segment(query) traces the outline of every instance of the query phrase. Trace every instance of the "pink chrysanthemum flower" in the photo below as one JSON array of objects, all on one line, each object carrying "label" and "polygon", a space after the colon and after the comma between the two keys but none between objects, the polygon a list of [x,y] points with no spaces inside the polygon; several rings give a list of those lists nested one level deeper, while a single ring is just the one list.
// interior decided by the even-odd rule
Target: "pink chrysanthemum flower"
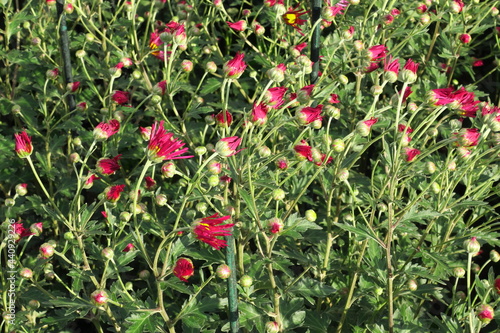
[{"label": "pink chrysanthemum flower", "polygon": [[269,88],[266,93],[264,97],[264,99],[268,106],[272,107],[274,109],[278,109],[284,102],[284,96],[286,93],[288,89],[284,87],[276,87],[272,88]]},{"label": "pink chrysanthemum flower", "polygon": [[129,99],[129,94],[128,92],[120,91],[115,91],[112,96],[112,100],[116,103],[120,105],[124,105],[124,104],[128,103]]},{"label": "pink chrysanthemum flower", "polygon": [[186,258],[179,258],[176,263],[173,270],[173,274],[180,279],[180,280],[184,282],[188,282],[188,280],[187,279],[194,275],[194,266],[191,260]]},{"label": "pink chrysanthemum flower", "polygon": [[16,243],[17,242],[19,242],[22,238],[27,237],[33,235],[33,233],[29,231],[31,230],[26,229],[22,223],[21,222],[17,222],[13,224],[13,225],[15,236]]},{"label": "pink chrysanthemum flower", "polygon": [[31,155],[33,149],[31,137],[27,135],[26,131],[23,130],[22,132],[18,134],[14,134],[15,142],[15,151],[20,158],[26,158]]},{"label": "pink chrysanthemum flower", "polygon": [[173,137],[172,133],[166,131],[163,125],[164,121],[163,120],[159,122],[155,122],[152,126],[149,144],[148,145],[148,156],[149,160],[155,163],[161,162],[165,160],[190,158],[194,156],[178,156],[184,153],[189,149],[187,148],[181,148],[186,144],[181,141]]},{"label": "pink chrysanthemum flower", "polygon": [[224,157],[228,157],[234,155],[243,149],[237,150],[236,150],[240,144],[242,139],[236,136],[231,136],[233,137],[227,137],[220,140],[216,143],[215,150],[220,156]]},{"label": "pink chrysanthemum flower", "polygon": [[99,123],[95,128],[93,132],[93,135],[96,140],[101,141],[108,139],[110,137],[115,134],[119,131],[120,125],[119,121],[113,119],[106,123],[104,122]]},{"label": "pink chrysanthemum flower", "polygon": [[417,156],[421,154],[420,150],[416,149],[417,148],[405,147],[404,150],[404,152],[406,156],[406,161],[408,162],[412,162]]},{"label": "pink chrysanthemum flower", "polygon": [[367,51],[367,55],[370,61],[377,61],[381,59],[386,57],[386,55],[387,49],[385,45],[377,45],[370,47]]},{"label": "pink chrysanthemum flower", "polygon": [[304,160],[313,161],[312,152],[312,147],[307,144],[308,143],[303,140],[302,139],[301,144],[294,146],[294,149],[296,153],[296,157],[300,160]]},{"label": "pink chrysanthemum flower", "polygon": [[384,63],[384,79],[392,83],[394,83],[397,79],[400,67],[400,64],[398,59],[393,59],[393,57],[389,55],[389,58],[385,58]]},{"label": "pink chrysanthemum flower", "polygon": [[219,127],[223,127],[226,128],[230,126],[232,124],[233,118],[232,114],[228,111],[227,110],[223,110],[216,115],[213,115],[214,118],[216,123]]},{"label": "pink chrysanthemum flower", "polygon": [[89,174],[86,178],[83,187],[85,189],[90,189],[93,185],[94,180],[97,180],[101,178],[99,177],[98,177],[94,174]]},{"label": "pink chrysanthemum flower", "polygon": [[458,133],[453,134],[458,136],[458,140],[457,142],[458,146],[464,147],[468,147],[477,146],[480,135],[480,131],[476,128],[469,128],[465,129],[461,129]]},{"label": "pink chrysanthemum flower", "polygon": [[134,250],[135,246],[131,243],[128,243],[122,251],[123,252],[129,252],[133,250]]},{"label": "pink chrysanthemum flower", "polygon": [[399,74],[399,79],[403,82],[409,83],[410,84],[415,82],[417,78],[417,72],[419,64],[414,62],[412,59],[408,59],[403,68]]},{"label": "pink chrysanthemum flower", "polygon": [[236,22],[230,22],[226,21],[226,22],[230,28],[236,31],[241,32],[247,29],[247,25],[246,21],[242,20],[240,20]]},{"label": "pink chrysanthemum flower", "polygon": [[231,223],[227,224],[221,224],[225,221],[230,219],[230,215],[226,216],[219,217],[218,213],[213,215],[194,222],[193,227],[193,232],[197,239],[213,247],[214,249],[219,250],[222,248],[227,246],[227,242],[223,239],[217,238],[218,237],[228,236],[231,235],[231,228],[235,225]]},{"label": "pink chrysanthemum flower", "polygon": [[98,172],[104,175],[109,175],[113,174],[120,169],[120,164],[119,166],[118,162],[121,158],[121,154],[118,155],[110,159],[106,158],[102,158],[97,161],[96,168]]},{"label": "pink chrysanthemum flower", "polygon": [[146,176],[145,179],[146,186],[145,186],[147,190],[151,190],[155,189],[156,185],[156,181],[152,178],[148,176]]},{"label": "pink chrysanthemum flower", "polygon": [[258,105],[254,103],[252,110],[252,116],[251,120],[253,124],[259,125],[263,125],[267,122],[267,118],[268,108],[265,103],[259,103]]},{"label": "pink chrysanthemum flower", "polygon": [[234,79],[238,79],[244,71],[245,70],[247,66],[244,60],[244,53],[238,52],[237,52],[234,58],[230,60],[223,65],[223,71],[226,77],[227,78]]}]

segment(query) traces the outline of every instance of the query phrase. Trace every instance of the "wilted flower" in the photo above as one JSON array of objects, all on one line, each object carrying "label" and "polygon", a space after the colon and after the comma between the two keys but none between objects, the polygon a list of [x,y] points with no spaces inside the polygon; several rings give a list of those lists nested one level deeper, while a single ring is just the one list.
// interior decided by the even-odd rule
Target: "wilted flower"
[{"label": "wilted flower", "polygon": [[164,121],[163,120],[159,122],[155,122],[152,126],[150,140],[148,146],[148,156],[149,160],[155,163],[158,163],[165,160],[190,158],[194,156],[178,156],[184,153],[189,149],[187,148],[181,148],[186,144],[178,139],[174,138],[172,133],[166,131],[163,125]]},{"label": "wilted flower", "polygon": [[222,248],[227,246],[227,243],[224,239],[216,238],[219,237],[227,236],[231,235],[231,228],[235,225],[231,223],[222,225],[223,221],[230,220],[230,215],[219,217],[218,213],[214,214],[214,215],[198,220],[193,223],[193,232],[197,239],[213,247],[214,249],[219,250]]},{"label": "wilted flower", "polygon": [[173,274],[177,277],[182,281],[184,282],[188,282],[188,278],[194,275],[194,266],[191,260],[186,258],[179,258],[176,263],[173,270]]},{"label": "wilted flower", "polygon": [[15,140],[15,151],[20,158],[26,158],[31,155],[33,149],[31,137],[30,138],[24,130],[19,134],[14,134]]}]

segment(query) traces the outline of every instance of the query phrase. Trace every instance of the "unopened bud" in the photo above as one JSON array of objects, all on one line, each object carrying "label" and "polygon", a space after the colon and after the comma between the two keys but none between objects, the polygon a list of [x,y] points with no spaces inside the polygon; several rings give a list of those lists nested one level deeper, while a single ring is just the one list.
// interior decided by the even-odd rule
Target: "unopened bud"
[{"label": "unopened bud", "polygon": [[281,189],[274,189],[272,193],[272,198],[277,201],[283,200],[285,197],[285,192]]},{"label": "unopened bud", "polygon": [[221,266],[220,264],[216,270],[216,274],[219,278],[224,279],[225,279],[229,278],[231,274],[231,270],[229,266],[225,264],[222,264]]},{"label": "unopened bud", "polygon": [[155,197],[155,201],[158,206],[165,206],[167,203],[167,198],[165,194],[159,194]]},{"label": "unopened bud", "polygon": [[253,283],[253,278],[248,275],[245,275],[241,277],[239,283],[242,287],[250,287]]},{"label": "unopened bud", "polygon": [[114,256],[114,252],[112,248],[108,247],[105,247],[101,252],[102,256],[107,259],[110,260],[112,260]]},{"label": "unopened bud", "polygon": [[22,268],[19,273],[20,276],[25,279],[31,279],[33,275],[33,271],[29,268]]},{"label": "unopened bud", "polygon": [[471,239],[468,239],[464,241],[464,246],[467,253],[471,254],[475,254],[478,252],[479,252],[481,247],[479,242],[477,241],[476,237],[472,237]]},{"label": "unopened bud", "polygon": [[317,217],[317,215],[315,211],[311,209],[310,209],[305,212],[305,217],[309,222],[313,222],[316,221]]},{"label": "unopened bud", "polygon": [[460,267],[455,267],[453,270],[453,275],[457,278],[461,278],[465,276],[465,272],[466,273],[464,268]]}]

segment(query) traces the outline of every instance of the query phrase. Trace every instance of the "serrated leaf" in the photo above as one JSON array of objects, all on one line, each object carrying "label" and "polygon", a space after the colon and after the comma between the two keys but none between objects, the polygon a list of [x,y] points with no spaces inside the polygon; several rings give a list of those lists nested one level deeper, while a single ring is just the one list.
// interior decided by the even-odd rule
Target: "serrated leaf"
[{"label": "serrated leaf", "polygon": [[222,82],[220,79],[214,78],[209,78],[205,83],[203,86],[202,90],[201,88],[200,94],[205,95],[210,94],[214,92],[220,88],[222,84]]},{"label": "serrated leaf", "polygon": [[189,294],[189,295],[193,294],[193,292],[185,283],[176,278],[173,277],[165,281],[161,281],[160,283],[160,287],[163,291],[164,290],[168,288],[172,289],[184,294]]},{"label": "serrated leaf", "polygon": [[409,221],[424,221],[438,217],[444,215],[435,211],[428,210],[418,211],[416,206],[413,206],[407,213],[406,212],[402,218],[401,217],[400,223],[403,223]]},{"label": "serrated leaf", "polygon": [[155,322],[157,321],[152,317],[156,314],[153,312],[144,312],[140,313],[134,313],[129,317],[124,320],[132,325],[127,328],[126,333],[133,333],[152,332],[156,332]]},{"label": "serrated leaf", "polygon": [[356,235],[361,237],[361,239],[371,239],[378,243],[379,245],[384,246],[384,244],[373,234],[371,230],[368,229],[361,225],[359,225],[356,227],[343,223],[337,223],[335,225],[342,229],[353,233]]},{"label": "serrated leaf", "polygon": [[325,297],[334,293],[336,289],[317,280],[308,277],[304,277],[292,286],[288,288],[288,292],[292,294],[297,293],[303,296]]},{"label": "serrated leaf", "polygon": [[266,314],[258,310],[255,306],[248,303],[242,302],[238,304],[240,315],[239,319],[240,325],[250,331],[253,331],[253,328],[256,323],[262,322],[262,317]]},{"label": "serrated leaf", "polygon": [[257,212],[256,212],[254,203],[249,193],[245,191],[242,189],[241,188],[238,192],[241,196],[245,202],[249,211],[250,211],[252,218],[255,218],[253,219],[258,220],[258,217]]}]

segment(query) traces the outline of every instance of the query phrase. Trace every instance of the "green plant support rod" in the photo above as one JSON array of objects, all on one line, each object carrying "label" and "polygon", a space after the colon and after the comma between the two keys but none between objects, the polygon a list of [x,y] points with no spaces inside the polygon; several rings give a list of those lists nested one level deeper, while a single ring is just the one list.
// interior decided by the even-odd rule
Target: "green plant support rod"
[{"label": "green plant support rod", "polygon": [[321,17],[321,0],[312,0],[312,25],[314,28],[312,36],[311,47],[311,61],[313,62],[313,66],[311,74],[310,73],[311,84],[313,84],[317,81],[318,77],[319,69],[320,42],[320,35],[321,33],[320,28],[320,24],[315,24]]},{"label": "green plant support rod", "polygon": [[[63,62],[65,84],[71,83],[73,82],[71,60],[70,58],[69,41],[67,30],[66,18],[66,14],[64,12],[64,0],[57,0],[57,13],[59,21],[60,44],[61,48],[61,54]],[[75,99],[73,94],[67,94],[67,101],[69,106],[69,110],[73,111],[76,107]]]},{"label": "green plant support rod", "polygon": [[231,274],[227,281],[228,285],[228,301],[229,309],[230,331],[232,333],[239,333],[239,322],[238,305],[237,288],[236,273],[235,254],[235,250],[234,237],[235,236],[231,235],[226,237],[227,242],[226,255],[227,264],[230,268]]}]

